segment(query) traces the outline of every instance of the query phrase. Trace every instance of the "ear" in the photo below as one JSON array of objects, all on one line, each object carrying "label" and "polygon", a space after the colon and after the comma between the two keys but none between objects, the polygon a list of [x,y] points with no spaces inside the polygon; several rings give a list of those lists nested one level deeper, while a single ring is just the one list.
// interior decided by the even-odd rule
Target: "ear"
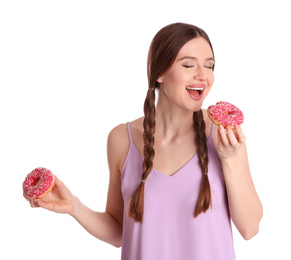
[{"label": "ear", "polygon": [[163,83],[163,79],[161,75],[159,78],[158,76],[157,82],[159,83]]}]

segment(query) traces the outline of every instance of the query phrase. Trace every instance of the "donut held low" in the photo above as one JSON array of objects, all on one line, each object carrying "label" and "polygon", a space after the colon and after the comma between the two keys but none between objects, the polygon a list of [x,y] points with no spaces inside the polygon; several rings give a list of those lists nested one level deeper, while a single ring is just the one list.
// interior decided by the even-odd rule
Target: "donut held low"
[{"label": "donut held low", "polygon": [[207,110],[208,115],[212,122],[218,126],[223,124],[223,127],[229,126],[233,129],[236,125],[240,125],[242,124],[244,120],[244,116],[241,110],[235,106],[228,102],[227,102],[222,101],[218,102],[214,105],[209,106]]},{"label": "donut held low", "polygon": [[26,177],[23,183],[23,191],[26,196],[33,199],[38,199],[43,197],[52,190],[52,189],[54,185],[54,177],[50,169],[39,167],[29,173]]}]

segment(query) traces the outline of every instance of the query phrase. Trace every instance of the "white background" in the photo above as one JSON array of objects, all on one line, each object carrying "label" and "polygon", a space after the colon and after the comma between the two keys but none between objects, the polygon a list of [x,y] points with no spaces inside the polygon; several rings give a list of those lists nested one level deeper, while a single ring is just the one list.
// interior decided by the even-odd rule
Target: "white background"
[{"label": "white background", "polygon": [[106,149],[107,135],[114,126],[142,116],[142,109],[147,87],[146,68],[147,51],[152,38],[158,30],[169,23],[180,22],[192,23],[204,29],[212,41],[216,58],[215,83],[203,106],[207,106],[221,100],[229,101],[242,109],[245,115],[244,131],[246,135],[250,164],[254,181],[264,207],[264,216],[261,222],[259,235],[246,242],[233,227],[236,254],[238,260],[271,259],[291,259],[290,246],[290,214],[288,210],[290,199],[290,120],[290,69],[291,53],[289,1],[141,1],[54,1],[18,1],[0,1],[0,138],[1,210],[0,217],[1,259],[113,259],[120,259],[120,250],[92,237],[70,216],[57,214],[40,209],[32,209],[22,196],[22,183],[27,173],[39,166],[50,168],[86,205],[98,211],[104,211],[107,196],[108,176]]}]

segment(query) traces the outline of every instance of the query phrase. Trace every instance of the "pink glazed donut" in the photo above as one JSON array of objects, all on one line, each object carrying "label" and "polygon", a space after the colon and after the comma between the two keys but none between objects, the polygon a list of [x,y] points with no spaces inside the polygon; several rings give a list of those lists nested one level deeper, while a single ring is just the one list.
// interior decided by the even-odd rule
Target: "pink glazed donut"
[{"label": "pink glazed donut", "polygon": [[45,168],[39,167],[30,172],[26,177],[23,183],[23,189],[24,193],[27,197],[34,198],[40,198],[44,197],[47,193],[51,191],[54,185],[54,177],[51,171],[50,170]]},{"label": "pink glazed donut", "polygon": [[233,128],[237,125],[238,125],[242,124],[244,120],[244,116],[240,109],[239,109],[235,106],[227,102],[220,101],[222,102],[218,102],[214,105],[209,106],[207,110],[209,118],[217,125],[222,125],[225,127],[229,125],[232,129]]}]

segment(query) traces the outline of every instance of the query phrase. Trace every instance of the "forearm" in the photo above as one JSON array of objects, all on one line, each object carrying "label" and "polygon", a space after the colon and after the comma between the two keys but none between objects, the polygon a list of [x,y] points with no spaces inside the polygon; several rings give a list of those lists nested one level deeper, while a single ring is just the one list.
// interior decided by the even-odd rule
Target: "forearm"
[{"label": "forearm", "polygon": [[224,175],[228,198],[230,214],[233,222],[241,234],[245,239],[249,239],[255,235],[258,231],[260,221],[262,217],[263,210],[262,209],[262,205],[256,192],[251,179],[248,178],[249,174],[249,170],[247,166],[242,163],[240,157],[234,157],[226,160],[222,160],[222,166]]},{"label": "forearm", "polygon": [[86,206],[77,198],[75,198],[74,208],[72,213],[70,215],[76,219],[90,234],[99,239],[103,241],[113,245],[120,248],[122,241],[122,227],[111,215],[106,212],[97,212],[92,210]]}]

